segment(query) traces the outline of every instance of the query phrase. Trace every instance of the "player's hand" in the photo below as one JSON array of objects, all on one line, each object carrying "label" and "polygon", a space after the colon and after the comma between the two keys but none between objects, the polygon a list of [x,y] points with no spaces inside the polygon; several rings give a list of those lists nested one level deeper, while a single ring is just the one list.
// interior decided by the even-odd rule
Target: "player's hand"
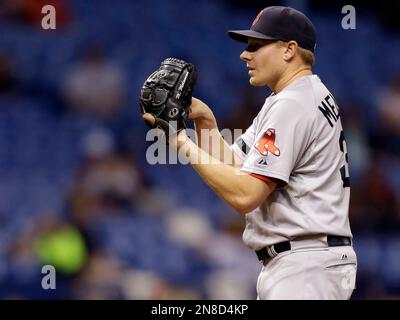
[{"label": "player's hand", "polygon": [[208,105],[203,102],[199,99],[192,97],[192,103],[190,107],[191,112],[190,110],[188,117],[190,119],[194,120],[196,124],[201,126],[203,128],[213,128],[217,127],[216,120],[214,115],[212,111],[208,106]]},{"label": "player's hand", "polygon": [[178,150],[185,142],[189,139],[187,135],[186,130],[182,130],[177,133],[176,129],[170,125],[165,121],[161,119],[155,118],[152,114],[148,113],[144,113],[142,116],[143,119],[150,127],[162,129],[164,132],[167,138],[168,143],[176,149]]},{"label": "player's hand", "polygon": [[177,134],[179,130],[184,130],[182,129],[177,130],[177,121],[173,122],[173,121],[170,122],[163,119],[155,116],[149,113],[143,113],[142,116],[143,120],[152,128],[157,128],[163,130],[167,138],[168,141],[171,136],[172,136]]},{"label": "player's hand", "polygon": [[149,113],[144,113],[142,116],[143,120],[151,127],[155,127],[155,124],[156,120],[154,116]]}]

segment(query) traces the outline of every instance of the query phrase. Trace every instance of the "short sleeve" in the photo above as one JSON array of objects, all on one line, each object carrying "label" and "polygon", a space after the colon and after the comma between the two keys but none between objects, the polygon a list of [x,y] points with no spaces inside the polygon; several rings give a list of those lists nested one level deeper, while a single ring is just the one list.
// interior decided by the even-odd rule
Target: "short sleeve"
[{"label": "short sleeve", "polygon": [[295,101],[287,99],[274,102],[262,118],[259,119],[259,123],[254,132],[255,139],[248,153],[241,170],[245,172],[264,176],[277,179],[283,182],[283,185],[289,183],[289,178],[296,165],[298,160],[304,152],[309,142],[312,129],[313,119],[311,114],[306,111]]}]

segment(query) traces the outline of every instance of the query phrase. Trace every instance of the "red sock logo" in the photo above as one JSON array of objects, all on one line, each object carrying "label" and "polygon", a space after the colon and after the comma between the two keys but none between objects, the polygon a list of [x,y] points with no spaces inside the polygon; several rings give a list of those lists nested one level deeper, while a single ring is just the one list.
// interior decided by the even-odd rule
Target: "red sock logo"
[{"label": "red sock logo", "polygon": [[263,155],[265,155],[265,156],[270,152],[276,156],[280,156],[280,150],[275,144],[275,137],[276,139],[275,133],[275,129],[271,128],[269,128],[264,134],[260,140],[255,144],[256,149]]}]

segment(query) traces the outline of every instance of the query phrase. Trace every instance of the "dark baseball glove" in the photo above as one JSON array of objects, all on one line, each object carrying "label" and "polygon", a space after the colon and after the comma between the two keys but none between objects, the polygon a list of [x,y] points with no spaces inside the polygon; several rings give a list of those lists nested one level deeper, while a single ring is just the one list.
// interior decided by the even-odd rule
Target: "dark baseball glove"
[{"label": "dark baseball glove", "polygon": [[194,65],[185,61],[173,58],[167,58],[161,64],[158,70],[151,74],[145,82],[142,87],[139,100],[142,114],[149,113],[155,117],[155,121],[154,125],[148,124],[153,127],[157,127],[163,130],[167,136],[177,133],[186,128],[185,120],[186,120],[190,111],[191,100],[196,82],[197,76],[197,72]]}]

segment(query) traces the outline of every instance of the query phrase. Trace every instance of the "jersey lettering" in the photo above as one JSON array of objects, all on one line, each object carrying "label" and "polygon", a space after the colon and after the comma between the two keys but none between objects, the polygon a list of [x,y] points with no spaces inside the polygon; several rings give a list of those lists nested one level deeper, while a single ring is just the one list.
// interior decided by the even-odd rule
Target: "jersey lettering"
[{"label": "jersey lettering", "polygon": [[343,129],[340,134],[339,144],[340,148],[340,151],[344,153],[345,157],[345,163],[340,169],[341,176],[343,183],[343,187],[350,187],[350,178],[348,172],[349,172],[348,165],[348,157],[347,150],[345,151],[344,147],[346,144],[346,150],[347,148],[347,147],[343,131]]},{"label": "jersey lettering", "polygon": [[322,102],[321,100],[322,107],[320,106],[318,107],[327,120],[330,126],[333,127],[333,120],[335,123],[337,122],[339,118],[339,114],[337,110],[337,106],[335,109],[335,103],[333,104],[331,104],[329,100],[332,97],[329,95],[328,94]]}]

